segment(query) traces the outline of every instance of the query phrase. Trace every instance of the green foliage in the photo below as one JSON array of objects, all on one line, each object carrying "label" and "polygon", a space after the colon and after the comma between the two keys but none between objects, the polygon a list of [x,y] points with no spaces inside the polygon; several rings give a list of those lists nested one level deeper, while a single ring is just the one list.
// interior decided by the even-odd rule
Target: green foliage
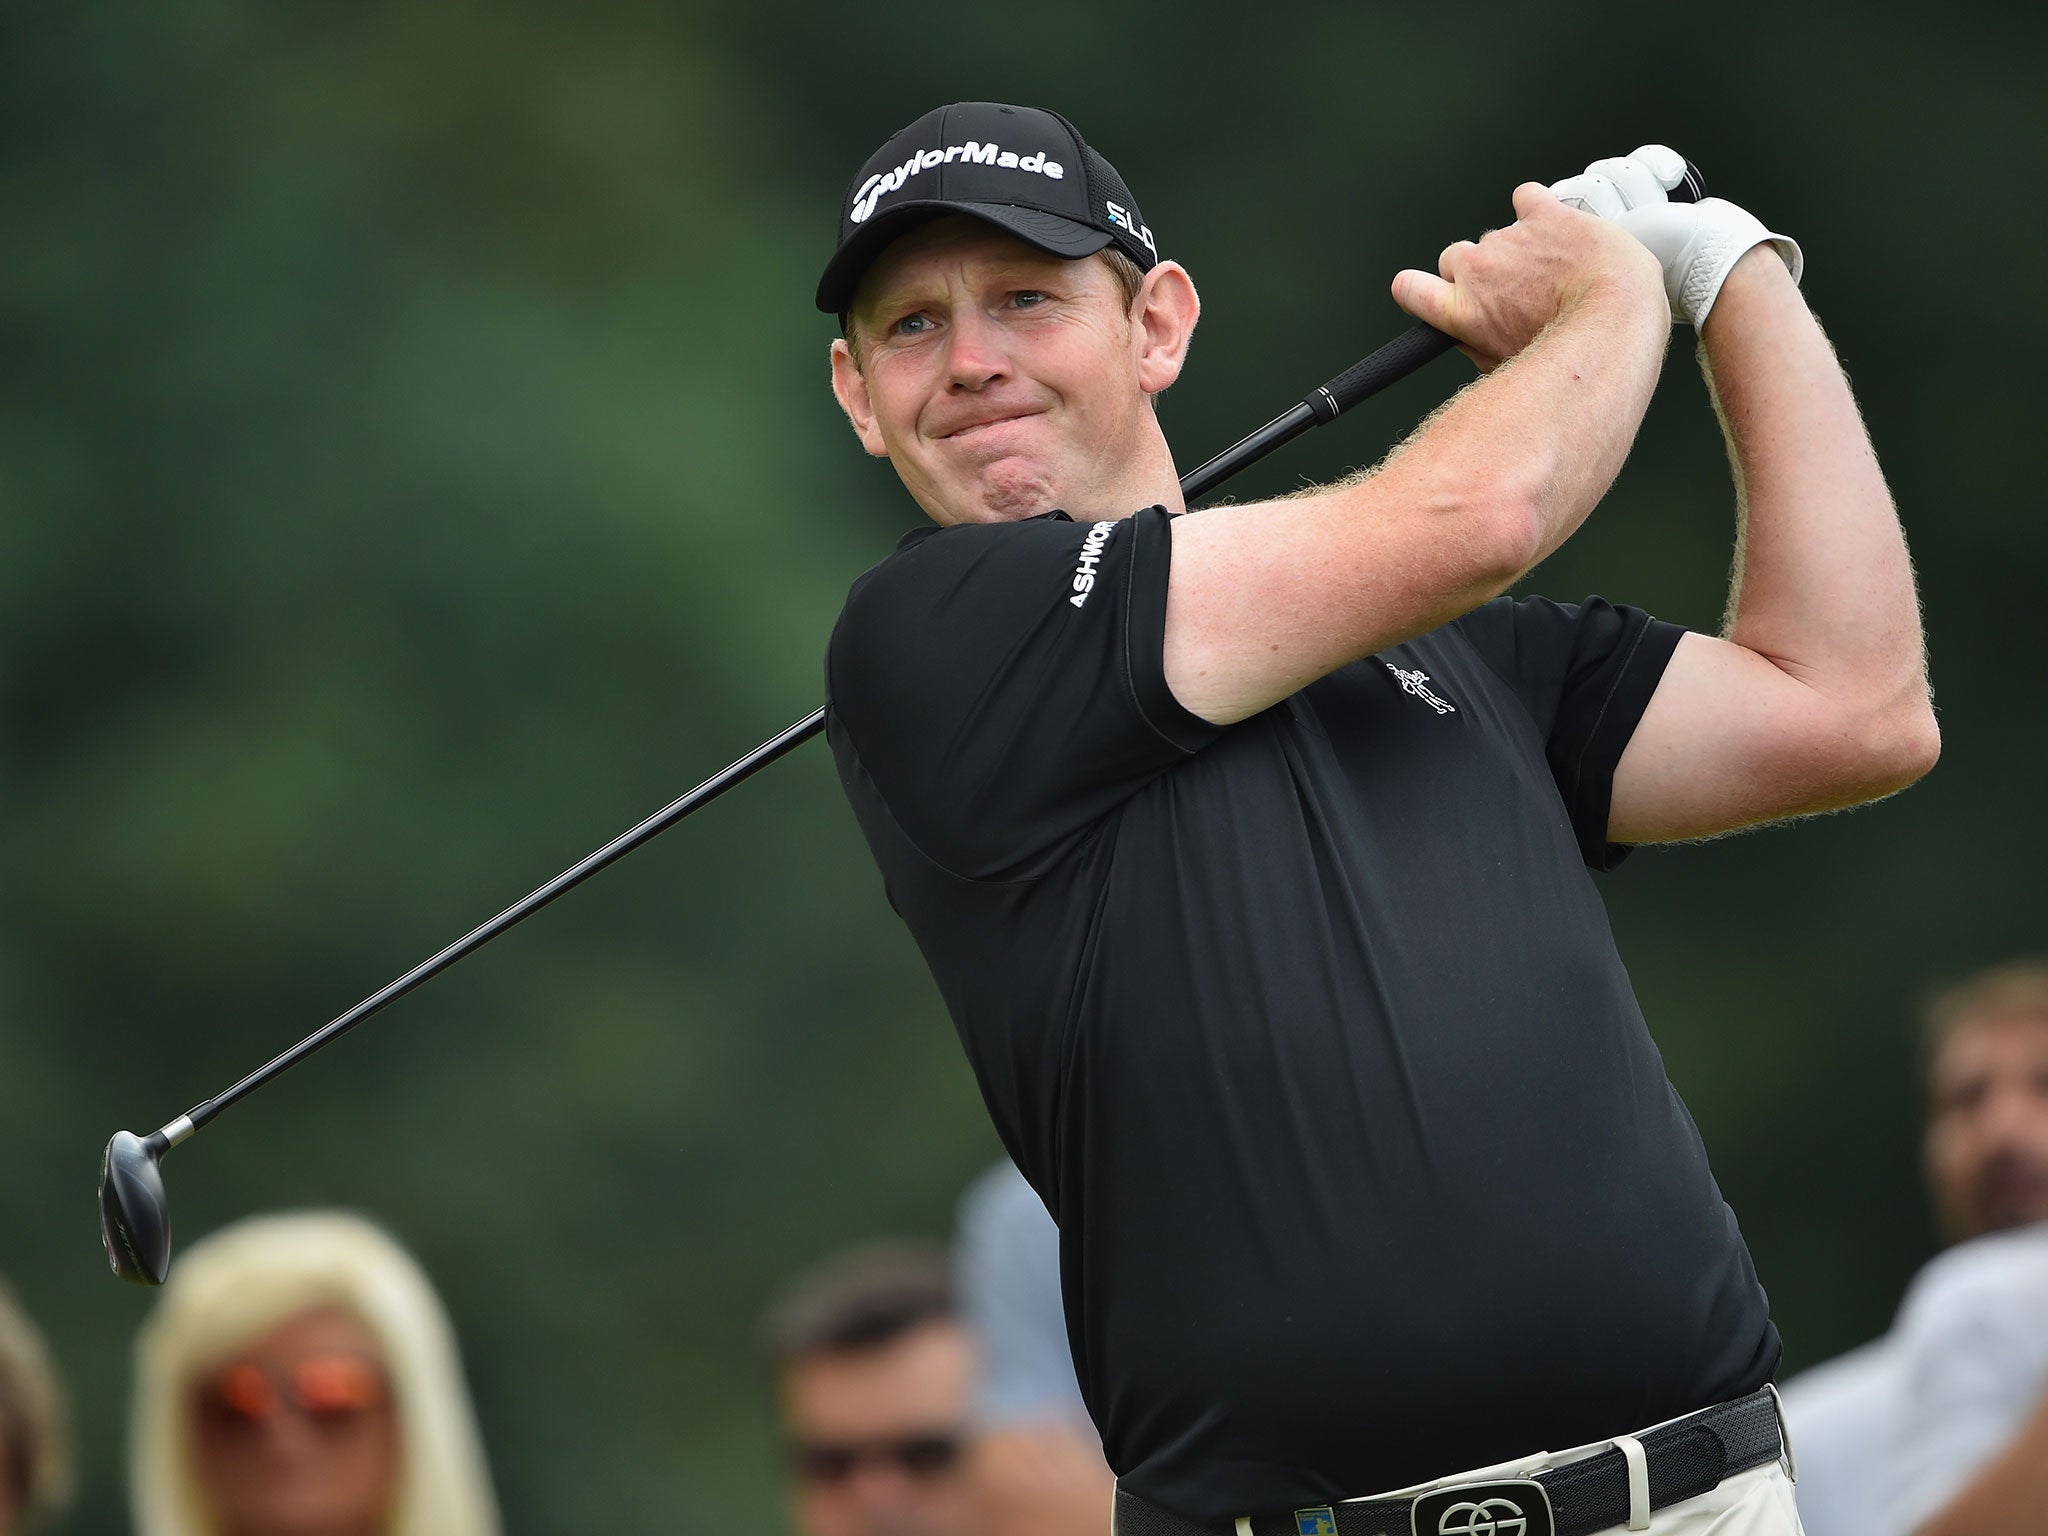
[{"label": "green foliage", "polygon": [[[255,1064],[817,703],[822,649],[844,587],[915,514],[837,421],[810,295],[844,177],[880,137],[942,98],[1037,100],[1073,114],[1141,190],[1147,220],[1203,284],[1209,317],[1166,419],[1192,465],[1397,329],[1386,278],[1507,212],[1507,189],[1658,137],[1806,243],[1810,291],[1854,373],[1923,569],[1948,756],[1929,783],[1881,809],[1724,844],[1646,854],[1609,886],[1624,951],[1803,1365],[1874,1331],[1930,1241],[1915,1185],[1910,1007],[1930,982],[2044,942],[2036,882],[2044,750],[2033,572],[2048,550],[2031,462],[2045,312],[2025,147],[2043,140],[2038,19],[1976,26],[1959,10],[1717,11],[1700,40],[1630,6],[1462,11],[1014,8],[350,5],[14,6],[0,68],[0,1137],[0,1264],[50,1330],[76,1394],[86,1490],[68,1530],[121,1530],[125,1350],[148,1301],[104,1276],[85,1186],[108,1133],[149,1129]],[[376,1212],[428,1262],[459,1321],[513,1531],[756,1529],[779,1495],[751,1321],[782,1275],[845,1240],[945,1230],[956,1190],[996,1150],[948,1026],[815,746],[601,878],[223,1121],[169,1166],[181,1241],[252,1210],[330,1201]],[[1730,519],[1718,437],[1682,350],[1619,491],[1537,584],[1565,598],[1596,588],[1703,627],[1718,619]],[[1453,359],[1245,478],[1246,496],[1371,460],[1454,382]]]}]

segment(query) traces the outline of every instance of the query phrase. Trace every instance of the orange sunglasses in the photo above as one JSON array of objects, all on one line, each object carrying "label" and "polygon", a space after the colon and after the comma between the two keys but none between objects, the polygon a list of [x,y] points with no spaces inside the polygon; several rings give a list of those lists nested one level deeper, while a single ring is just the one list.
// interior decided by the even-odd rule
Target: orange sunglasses
[{"label": "orange sunglasses", "polygon": [[387,1399],[387,1384],[379,1364],[361,1355],[339,1353],[308,1355],[283,1367],[264,1367],[247,1363],[234,1365],[216,1375],[201,1389],[200,1404],[208,1420],[227,1427],[251,1427],[269,1422],[288,1408],[318,1425],[339,1426],[383,1405]]}]

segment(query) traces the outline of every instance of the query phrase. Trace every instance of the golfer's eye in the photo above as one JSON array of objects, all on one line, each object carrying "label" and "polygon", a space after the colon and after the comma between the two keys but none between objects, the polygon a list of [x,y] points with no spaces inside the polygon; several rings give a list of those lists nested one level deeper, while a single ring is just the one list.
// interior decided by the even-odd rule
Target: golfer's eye
[{"label": "golfer's eye", "polygon": [[1019,290],[1012,295],[1012,302],[1019,308],[1034,308],[1048,301],[1049,296],[1041,290]]},{"label": "golfer's eye", "polygon": [[898,318],[890,327],[890,334],[907,336],[924,334],[935,324],[929,315],[919,312]]}]

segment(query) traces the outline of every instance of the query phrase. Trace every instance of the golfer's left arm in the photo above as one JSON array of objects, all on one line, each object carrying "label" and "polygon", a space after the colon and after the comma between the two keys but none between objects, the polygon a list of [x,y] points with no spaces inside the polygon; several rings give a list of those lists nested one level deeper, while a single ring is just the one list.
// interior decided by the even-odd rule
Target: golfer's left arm
[{"label": "golfer's left arm", "polygon": [[1927,773],[1939,753],[1939,736],[1928,689],[1915,581],[1900,524],[1846,379],[1780,254],[1767,243],[1753,248],[1730,271],[1700,333],[1706,367],[1736,476],[1738,528],[1731,603],[1722,638],[1689,633],[1681,641],[1615,772],[1609,827],[1616,842],[1654,842],[1709,835],[1771,820],[1858,804],[1895,792]]}]

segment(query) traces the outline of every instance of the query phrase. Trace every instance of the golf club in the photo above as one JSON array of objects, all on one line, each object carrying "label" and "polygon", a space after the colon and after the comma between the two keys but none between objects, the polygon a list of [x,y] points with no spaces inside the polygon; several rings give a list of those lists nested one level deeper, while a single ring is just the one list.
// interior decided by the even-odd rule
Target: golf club
[{"label": "golf club", "polygon": [[[172,1238],[160,1165],[165,1155],[230,1106],[385,1007],[818,733],[824,726],[825,710],[821,707],[362,1001],[219,1094],[204,1101],[147,1136],[117,1131],[104,1151],[98,1188],[103,1244],[112,1269],[125,1280],[160,1286],[167,1272]],[[1192,504],[1238,472],[1309,429],[1329,421],[1452,348],[1453,338],[1420,322],[1307,395],[1302,401],[1185,476],[1180,483],[1185,499]],[[1704,194],[1703,181],[1688,161],[1683,182],[1670,193],[1673,200],[1694,201]]]},{"label": "golf club", "polygon": [[[145,1137],[123,1130],[111,1137],[103,1155],[98,1191],[103,1244],[114,1274],[138,1284],[161,1285],[169,1267],[171,1232],[161,1168],[163,1157],[229,1106],[336,1039],[350,1029],[823,730],[826,710],[819,708],[351,1008],[219,1094],[205,1100]],[[1324,424],[1453,347],[1452,338],[1420,322],[1311,393],[1295,406],[1181,479],[1184,498],[1195,501],[1250,464],[1313,427]]]}]

